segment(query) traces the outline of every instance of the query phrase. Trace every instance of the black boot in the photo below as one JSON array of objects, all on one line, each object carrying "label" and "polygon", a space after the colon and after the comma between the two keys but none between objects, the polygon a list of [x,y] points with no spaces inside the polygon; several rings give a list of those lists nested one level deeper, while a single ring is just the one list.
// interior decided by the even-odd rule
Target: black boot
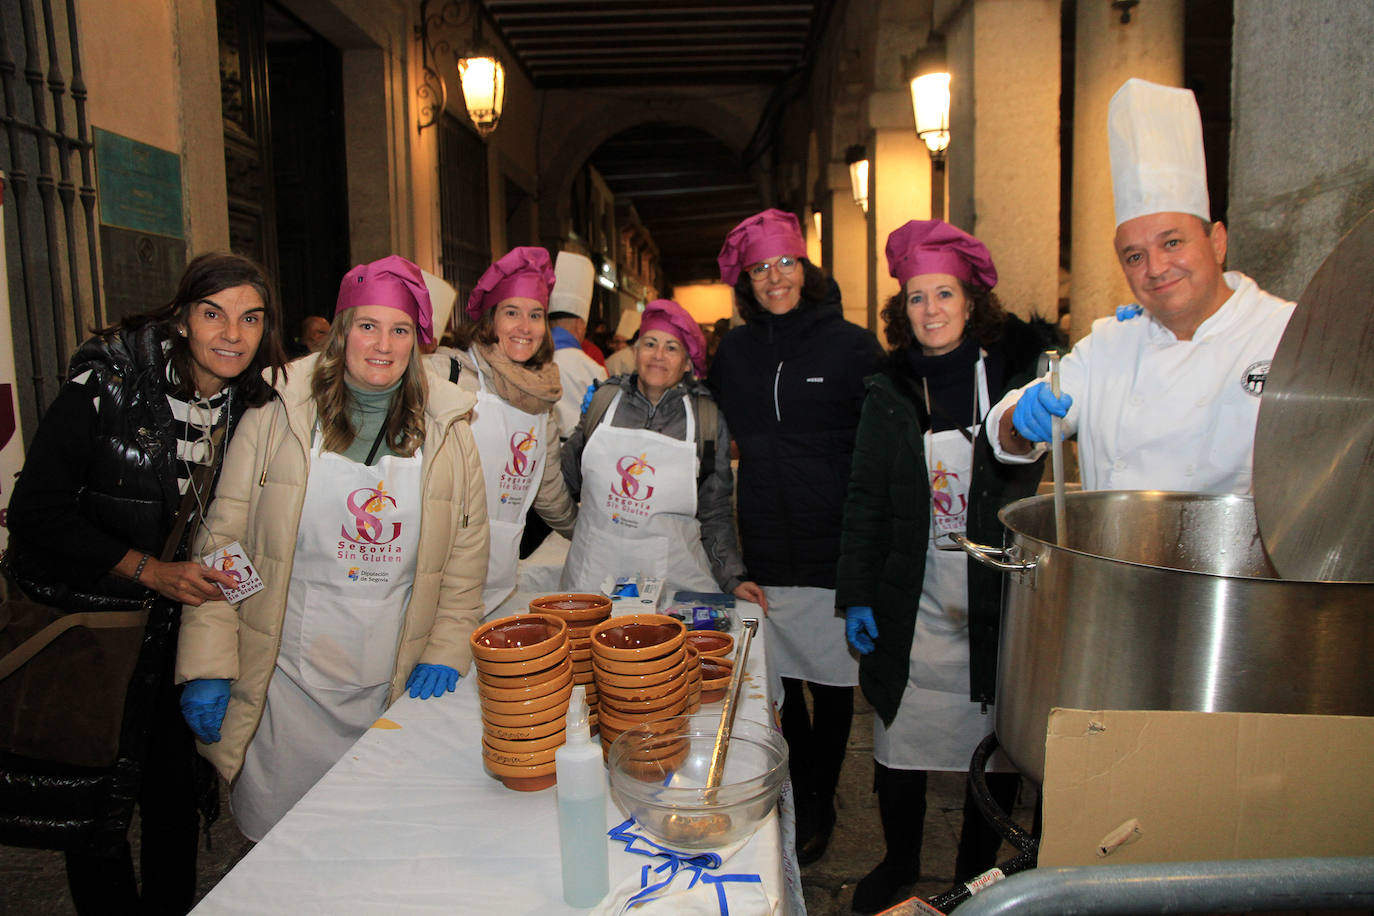
[{"label": "black boot", "polygon": [[[965,882],[981,874],[996,864],[998,851],[1003,841],[1002,837],[976,806],[970,785],[966,783],[962,825],[955,866],[955,881]],[[1019,773],[995,772],[985,774],[990,795],[1005,814],[1011,816],[1020,785]]]},{"label": "black boot", "polygon": [[807,809],[806,817],[798,817],[797,850],[798,865],[806,866],[818,861],[824,854],[828,846],[837,818],[832,798],[824,800],[813,794],[802,803]]},{"label": "black boot", "polygon": [[886,848],[885,858],[857,884],[851,906],[855,914],[872,914],[887,908],[903,897],[919,877],[926,801],[927,775],[925,771],[892,769],[875,762],[875,785],[878,795],[880,817]]}]

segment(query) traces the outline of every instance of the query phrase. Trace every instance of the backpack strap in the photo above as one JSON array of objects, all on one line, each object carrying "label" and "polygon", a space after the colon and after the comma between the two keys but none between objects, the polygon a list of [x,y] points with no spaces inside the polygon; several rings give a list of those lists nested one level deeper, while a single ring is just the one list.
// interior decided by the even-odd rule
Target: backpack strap
[{"label": "backpack strap", "polygon": [[581,418],[581,423],[585,437],[589,437],[591,433],[601,422],[616,394],[621,389],[616,385],[604,384],[599,380],[593,382],[594,388],[593,394],[587,409]]},{"label": "backpack strap", "polygon": [[697,395],[693,399],[696,405],[698,426],[697,451],[699,466],[697,484],[699,488],[714,470],[717,445],[716,438],[719,425],[719,407],[710,397]]}]

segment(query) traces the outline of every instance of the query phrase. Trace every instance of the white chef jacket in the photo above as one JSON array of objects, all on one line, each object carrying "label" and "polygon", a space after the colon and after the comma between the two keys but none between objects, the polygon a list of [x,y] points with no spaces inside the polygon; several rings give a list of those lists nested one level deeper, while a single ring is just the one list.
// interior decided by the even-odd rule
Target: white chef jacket
[{"label": "white chef jacket", "polygon": [[[1196,330],[1191,340],[1181,341],[1147,313],[1123,322],[1111,317],[1096,320],[1092,329],[1061,362],[1061,390],[1074,398],[1065,420],[1064,436],[1077,435],[1083,489],[1153,489],[1190,492],[1243,493],[1251,492],[1254,435],[1264,377],[1295,306],[1261,290],[1250,277],[1230,270],[1223,278],[1233,292],[1226,302]],[[1047,446],[1042,442],[1024,456],[1003,452],[997,436],[990,436],[997,458],[1007,463],[1029,463],[1041,457]],[[1029,385],[1006,394],[988,415],[989,429],[998,429],[1002,414],[1016,402]]]},{"label": "white chef jacket", "polygon": [[563,347],[555,350],[553,358],[559,370],[563,393],[555,407],[559,438],[565,440],[570,436],[581,416],[581,405],[587,389],[595,381],[604,381],[607,377],[607,371],[578,347]]}]

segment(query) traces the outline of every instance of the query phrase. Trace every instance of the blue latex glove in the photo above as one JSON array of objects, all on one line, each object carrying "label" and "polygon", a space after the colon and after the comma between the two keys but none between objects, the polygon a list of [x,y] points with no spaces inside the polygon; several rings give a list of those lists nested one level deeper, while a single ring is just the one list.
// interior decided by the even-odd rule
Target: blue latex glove
[{"label": "blue latex glove", "polygon": [[579,416],[583,415],[587,412],[599,383],[596,381],[589,385],[585,393],[580,406]]},{"label": "blue latex glove", "polygon": [[230,679],[198,679],[186,682],[181,696],[180,705],[183,716],[191,730],[200,741],[209,744],[218,742],[221,737],[220,730],[227,708],[230,692]]},{"label": "blue latex glove", "polygon": [[1063,393],[1058,399],[1054,396],[1048,383],[1041,381],[1027,389],[1016,404],[1013,414],[1013,425],[1023,438],[1032,442],[1048,442],[1052,436],[1052,416],[1065,417],[1073,401],[1072,397]]},{"label": "blue latex glove", "polygon": [[874,617],[873,608],[866,606],[851,606],[846,609],[846,636],[850,646],[862,655],[866,655],[872,652],[876,645],[875,641],[879,634]]},{"label": "blue latex glove", "polygon": [[1143,308],[1136,303],[1131,305],[1122,305],[1117,307],[1115,315],[1117,321],[1122,322],[1127,321],[1143,313]]},{"label": "blue latex glove", "polygon": [[440,696],[449,691],[455,690],[460,676],[456,669],[443,665],[420,663],[415,666],[406,684],[412,698],[426,699]]}]

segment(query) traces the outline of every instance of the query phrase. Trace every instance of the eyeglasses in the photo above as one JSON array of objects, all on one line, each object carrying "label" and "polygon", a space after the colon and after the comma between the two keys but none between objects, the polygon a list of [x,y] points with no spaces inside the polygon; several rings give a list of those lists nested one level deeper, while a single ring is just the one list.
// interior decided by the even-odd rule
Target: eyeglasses
[{"label": "eyeglasses", "polygon": [[760,279],[769,274],[773,267],[777,267],[780,273],[789,275],[796,271],[798,260],[790,256],[782,256],[771,262],[761,262],[748,268],[748,272],[751,278]]}]

